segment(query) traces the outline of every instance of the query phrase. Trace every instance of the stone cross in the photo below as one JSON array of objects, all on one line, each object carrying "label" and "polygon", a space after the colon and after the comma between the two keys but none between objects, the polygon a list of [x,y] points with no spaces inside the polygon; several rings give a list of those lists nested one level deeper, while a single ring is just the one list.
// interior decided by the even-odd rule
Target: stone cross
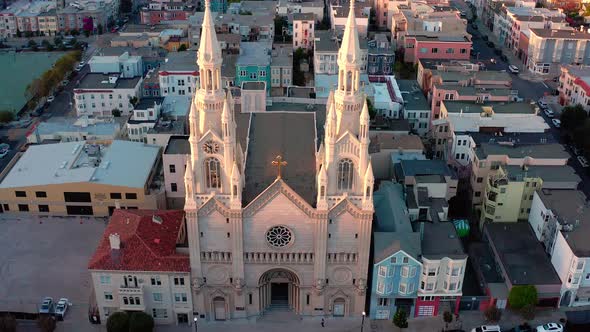
[{"label": "stone cross", "polygon": [[283,166],[287,166],[288,163],[285,161],[283,161],[283,159],[281,155],[278,155],[274,158],[276,159],[272,161],[272,165],[277,167],[278,175],[277,173],[277,178],[280,179],[281,177],[281,170]]}]

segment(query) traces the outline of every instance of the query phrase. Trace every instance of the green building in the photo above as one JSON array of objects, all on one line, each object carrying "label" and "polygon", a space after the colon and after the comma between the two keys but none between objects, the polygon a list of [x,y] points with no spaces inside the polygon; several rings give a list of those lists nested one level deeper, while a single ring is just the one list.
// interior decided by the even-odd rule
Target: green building
[{"label": "green building", "polygon": [[236,86],[241,87],[243,82],[265,82],[267,94],[269,93],[271,85],[270,79],[271,49],[270,44],[266,42],[242,42],[240,46],[240,54],[236,62],[236,69],[235,82]]}]

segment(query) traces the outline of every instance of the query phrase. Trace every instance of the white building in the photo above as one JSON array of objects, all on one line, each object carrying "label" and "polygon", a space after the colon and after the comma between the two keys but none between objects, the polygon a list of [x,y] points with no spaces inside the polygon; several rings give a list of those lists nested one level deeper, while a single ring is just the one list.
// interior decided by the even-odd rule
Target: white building
[{"label": "white building", "polygon": [[293,65],[293,49],[290,45],[284,44],[274,44],[271,54],[271,88],[286,88],[292,85]]},{"label": "white building", "polygon": [[528,35],[528,43],[520,43],[519,50],[523,55],[523,61],[527,69],[534,73],[545,74],[549,73],[553,70],[558,71],[560,64],[575,64],[590,65],[590,58],[586,55],[590,50],[589,44],[590,36],[588,32],[570,29],[530,29]]},{"label": "white building", "polygon": [[315,21],[315,15],[310,13],[294,13],[293,16],[293,49],[304,48],[302,49],[312,50],[314,41]]},{"label": "white building", "polygon": [[[325,74],[330,75],[336,75],[338,71],[337,57],[340,43],[337,37],[330,31],[317,31],[314,41],[314,74],[319,75]],[[361,73],[366,73],[367,69],[368,50],[367,41],[368,40],[360,39],[359,42],[361,53]]]},{"label": "white building", "polygon": [[193,305],[191,293],[189,254],[177,250],[177,245],[181,245],[187,240],[184,225],[184,213],[180,211],[136,210],[116,209],[110,219],[102,239],[89,263],[89,269],[96,298],[94,313],[99,315],[102,322],[106,323],[108,316],[116,311],[144,311],[152,316],[156,324],[188,324],[193,321]]},{"label": "white building", "polygon": [[159,71],[160,95],[163,96],[193,96],[199,84],[199,71],[195,65],[196,53],[192,51],[187,51],[183,52],[177,52],[169,53],[163,64],[160,67]]},{"label": "white building", "polygon": [[126,125],[127,129],[127,133],[129,140],[139,142],[147,143],[147,132],[154,127],[160,116],[161,112],[163,98],[143,98],[135,107],[129,120],[128,120]]},{"label": "white building", "polygon": [[142,77],[124,78],[120,78],[120,74],[107,74],[89,73],[81,80],[79,84],[73,91],[75,108],[78,116],[91,115],[98,117],[112,117],[114,109],[120,111],[122,115],[128,115],[132,112],[134,107],[131,101],[134,98],[141,98]]},{"label": "white building", "polygon": [[324,16],[324,12],[325,2],[322,0],[313,0],[296,2],[287,0],[279,0],[277,7],[277,14],[281,16],[286,16],[292,13],[309,13],[314,14],[316,21],[321,21]]},{"label": "white building", "polygon": [[184,172],[189,157],[190,159],[190,146],[188,140],[188,136],[171,136],[165,149],[162,158],[166,191],[167,207],[170,209],[183,209],[185,197]]},{"label": "white building", "polygon": [[45,140],[60,140],[60,142],[85,141],[111,141],[117,138],[120,132],[120,125],[111,119],[105,120],[94,119],[84,116],[77,119],[62,119],[58,122],[48,122],[46,121],[38,123],[34,130],[27,137],[27,143],[41,143]]},{"label": "white building", "polygon": [[162,100],[160,112],[160,116],[156,121],[153,127],[150,127],[145,135],[146,141],[149,144],[160,146],[164,148],[166,147],[171,136],[181,135],[185,135],[187,131],[187,123],[188,115],[191,105],[191,98],[184,96],[167,96]]},{"label": "white building", "polygon": [[127,52],[125,52],[118,56],[114,56],[94,55],[88,62],[90,68],[90,72],[95,73],[109,74],[112,73],[121,73],[120,78],[131,78],[141,76],[143,76],[143,62],[141,56],[132,56]]},{"label": "white building", "polygon": [[559,102],[563,105],[573,105],[580,104],[587,112],[590,111],[590,66],[566,65],[561,65],[561,74],[559,77],[559,84],[558,88],[559,94]]},{"label": "white building", "polygon": [[397,80],[395,85],[398,86],[401,95],[403,106],[403,118],[408,120],[410,125],[410,129],[422,136],[428,132],[431,112],[429,103],[419,87],[417,81],[413,80]]},{"label": "white building", "polygon": [[570,26],[565,20],[566,16],[561,10],[552,10],[545,8],[519,7],[507,7],[505,17],[506,23],[499,25],[508,29],[499,32],[499,36],[504,35],[504,38],[500,40],[504,45],[509,47],[514,54],[518,48],[521,33],[528,34],[531,28],[542,29],[562,29]]},{"label": "white building", "polygon": [[588,243],[588,233],[590,229],[589,219],[590,209],[583,193],[576,190],[543,190],[534,193],[530,214],[528,220],[538,240],[543,243],[547,253],[551,256],[551,262],[562,282],[560,307],[579,306],[585,306],[590,305],[590,247]]},{"label": "white building", "polygon": [[[343,1],[339,2],[330,2],[330,8],[328,12],[330,16],[331,30],[336,32],[336,34],[340,36],[343,32],[348,19],[350,9],[348,5],[348,1]],[[354,8],[355,12],[355,18],[359,36],[366,39],[367,38],[369,18],[371,7],[367,6],[363,3],[358,2]]]}]

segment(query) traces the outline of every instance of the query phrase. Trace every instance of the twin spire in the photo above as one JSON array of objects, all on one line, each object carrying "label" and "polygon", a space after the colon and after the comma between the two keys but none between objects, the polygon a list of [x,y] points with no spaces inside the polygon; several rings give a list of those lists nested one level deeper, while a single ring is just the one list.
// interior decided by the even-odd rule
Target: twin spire
[{"label": "twin spire", "polygon": [[203,67],[207,63],[221,63],[222,60],[220,47],[216,35],[214,21],[211,14],[210,5],[210,0],[205,0],[205,9],[202,26],[199,49],[198,51],[197,60],[199,67]]},{"label": "twin spire", "polygon": [[339,50],[338,59],[338,63],[340,66],[346,63],[352,63],[360,65],[361,63],[361,56],[360,47],[356,22],[354,0],[350,0],[350,6],[349,13],[347,21],[342,39],[342,43]]}]

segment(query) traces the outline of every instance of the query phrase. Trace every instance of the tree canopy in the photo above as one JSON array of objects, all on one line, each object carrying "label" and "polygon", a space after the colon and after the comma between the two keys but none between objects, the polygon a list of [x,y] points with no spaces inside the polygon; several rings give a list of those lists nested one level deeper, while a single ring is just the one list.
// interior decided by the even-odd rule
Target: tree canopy
[{"label": "tree canopy", "polygon": [[537,301],[537,291],[535,287],[531,285],[514,285],[510,291],[508,301],[509,299],[509,304],[511,308],[516,309],[520,309],[528,305],[536,305]]}]

